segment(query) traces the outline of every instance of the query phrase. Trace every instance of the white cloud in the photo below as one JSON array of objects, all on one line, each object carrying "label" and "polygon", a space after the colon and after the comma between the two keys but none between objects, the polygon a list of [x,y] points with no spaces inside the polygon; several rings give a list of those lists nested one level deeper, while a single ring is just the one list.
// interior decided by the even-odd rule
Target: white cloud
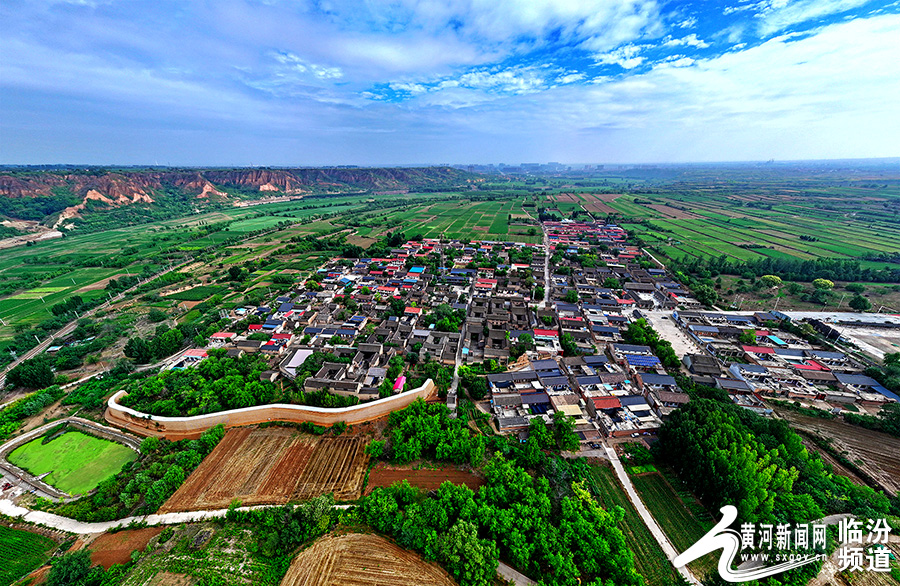
[{"label": "white cloud", "polygon": [[578,72],[574,72],[562,76],[557,78],[555,82],[562,84],[568,84],[573,83],[584,80],[587,76],[585,74]]},{"label": "white cloud", "polygon": [[869,0],[764,0],[755,6],[759,11],[757,16],[761,19],[760,26],[760,32],[767,36],[797,24],[813,21],[818,19],[858,8],[871,1]]},{"label": "white cloud", "polygon": [[632,69],[639,66],[645,61],[644,57],[639,55],[644,48],[641,46],[629,44],[608,52],[594,55],[594,59],[601,64],[616,64],[625,69]]},{"label": "white cloud", "polygon": [[693,33],[683,38],[677,38],[667,37],[663,43],[666,46],[690,46],[698,48],[708,48],[710,45],[706,42],[698,38],[697,34]]}]

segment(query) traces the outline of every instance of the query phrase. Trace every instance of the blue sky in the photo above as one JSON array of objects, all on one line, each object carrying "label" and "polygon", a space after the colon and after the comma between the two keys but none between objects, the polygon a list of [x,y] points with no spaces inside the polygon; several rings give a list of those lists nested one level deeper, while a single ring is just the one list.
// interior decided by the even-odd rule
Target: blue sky
[{"label": "blue sky", "polygon": [[900,0],[746,0],[670,2],[655,0],[399,0],[395,1],[165,0],[4,0],[0,5],[0,163],[55,163],[213,165],[364,165],[560,161],[570,163],[716,161],[900,156]]}]

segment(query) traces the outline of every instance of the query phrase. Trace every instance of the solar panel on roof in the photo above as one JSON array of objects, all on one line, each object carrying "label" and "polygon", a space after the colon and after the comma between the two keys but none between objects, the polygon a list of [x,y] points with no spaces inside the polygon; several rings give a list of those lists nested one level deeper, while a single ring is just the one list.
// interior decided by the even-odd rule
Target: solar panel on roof
[{"label": "solar panel on roof", "polygon": [[626,360],[630,365],[639,366],[653,366],[660,363],[659,358],[652,356],[630,355],[625,355]]}]

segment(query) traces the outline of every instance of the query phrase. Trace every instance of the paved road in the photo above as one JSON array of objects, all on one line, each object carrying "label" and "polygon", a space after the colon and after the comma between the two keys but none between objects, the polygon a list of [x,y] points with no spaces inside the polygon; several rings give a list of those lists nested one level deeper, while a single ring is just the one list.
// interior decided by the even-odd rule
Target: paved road
[{"label": "paved road", "polygon": [[499,561],[497,573],[503,579],[510,581],[518,586],[529,586],[534,585],[537,583],[510,566],[502,562]]},{"label": "paved road", "polygon": [[[639,497],[621,462],[613,449],[605,445],[605,449],[616,473],[634,506],[670,561],[674,560],[678,553],[672,545],[668,538],[658,525]],[[700,582],[686,566],[682,568],[676,568],[682,576],[692,584],[699,586]]]},{"label": "paved road", "polygon": [[184,265],[193,261],[189,260],[177,265],[173,265],[149,278],[140,281],[131,287],[112,297],[100,305],[85,312],[78,318],[70,322],[56,332],[48,336],[36,346],[20,356],[15,360],[0,371],[0,390],[5,386],[7,372],[23,361],[32,358],[45,351],[50,345],[53,340],[57,338],[62,338],[71,333],[77,327],[79,319],[89,317],[115,303],[124,297],[128,293],[150,280],[155,279]]},{"label": "paved road", "polygon": [[547,300],[551,293],[549,263],[550,255],[549,239],[547,233],[542,224],[542,229],[544,252],[545,259],[544,262],[544,291],[545,289],[544,297],[538,305],[542,309],[546,307]]}]

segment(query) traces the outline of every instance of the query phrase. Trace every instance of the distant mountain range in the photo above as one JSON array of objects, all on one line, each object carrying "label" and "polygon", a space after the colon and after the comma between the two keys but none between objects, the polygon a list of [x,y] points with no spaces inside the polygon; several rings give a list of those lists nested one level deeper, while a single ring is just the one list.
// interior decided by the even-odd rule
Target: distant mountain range
[{"label": "distant mountain range", "polygon": [[284,169],[257,168],[231,169],[56,169],[50,171],[16,170],[0,172],[0,214],[10,219],[38,222],[48,227],[75,226],[91,213],[114,210],[132,206],[147,209],[176,208],[200,208],[212,205],[237,205],[251,200],[360,192],[389,192],[426,191],[466,189],[479,175],[448,167],[424,167],[420,168],[318,168]]}]

